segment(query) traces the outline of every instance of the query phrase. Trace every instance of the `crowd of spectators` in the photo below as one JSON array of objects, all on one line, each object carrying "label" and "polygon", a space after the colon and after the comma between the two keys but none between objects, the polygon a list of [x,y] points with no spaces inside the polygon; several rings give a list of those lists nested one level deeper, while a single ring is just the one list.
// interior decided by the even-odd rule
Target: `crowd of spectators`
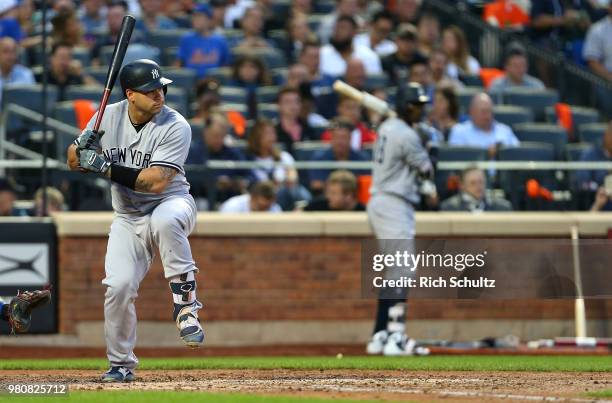
[{"label": "crowd of spectators", "polygon": [[[95,68],[104,64],[104,51],[115,44],[123,15],[130,13],[138,17],[131,48],[134,57],[150,57],[162,63],[165,72],[174,69],[194,72],[193,82],[181,96],[190,104],[183,111],[195,130],[187,164],[202,165],[211,160],[259,162],[258,169],[215,169],[213,175],[217,207],[226,212],[301,210],[361,210],[363,205],[358,199],[359,178],[369,172],[361,170],[333,172],[329,169],[295,170],[295,161],[370,161],[380,115],[363,109],[357,101],[335,95],[331,84],[339,78],[392,104],[397,86],[410,81],[420,83],[431,100],[419,131],[431,151],[444,146],[486,149],[488,159],[497,159],[500,148],[521,146],[513,127],[495,118],[496,95],[515,88],[542,90],[551,86],[549,65],[536,65],[530,70],[526,48],[515,42],[504,49],[500,73],[490,83],[480,77],[483,69],[471,44],[478,38],[469,38],[461,27],[440,19],[422,0],[371,1],[345,0],[299,0],[288,2],[257,0],[224,0],[163,2],[159,0],[55,0],[50,3],[48,26],[42,27],[39,4],[29,0],[1,0],[0,5],[0,98],[3,88],[15,84],[31,84],[42,81],[41,62],[48,53],[48,83],[58,87],[58,102],[68,99],[67,89],[76,86],[102,84],[92,75]],[[498,0],[486,2],[481,18],[500,29],[523,32],[535,45],[561,52],[605,79],[612,80],[612,1],[563,1]],[[433,208],[471,210],[508,210],[506,203],[487,200],[483,190],[496,184],[495,172],[470,169],[462,173],[456,195]],[[593,209],[600,210],[611,204],[603,195],[606,173],[582,174],[576,187],[595,198]],[[609,127],[602,141],[581,155],[583,160],[608,161],[612,152]],[[156,47],[152,38],[164,32],[177,38],[173,47]],[[475,78],[483,87],[466,102],[460,103],[459,92],[474,85]],[[49,31],[49,49],[41,49],[41,30]],[[304,149],[304,142],[319,142],[315,150]]]}]

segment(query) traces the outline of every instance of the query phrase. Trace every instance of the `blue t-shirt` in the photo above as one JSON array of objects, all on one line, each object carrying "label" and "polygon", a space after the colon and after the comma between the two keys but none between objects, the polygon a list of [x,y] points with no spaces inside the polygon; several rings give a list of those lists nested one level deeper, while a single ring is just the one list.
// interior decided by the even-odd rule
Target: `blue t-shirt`
[{"label": "blue t-shirt", "polygon": [[208,69],[222,66],[230,64],[230,51],[226,40],[222,36],[216,35],[212,35],[205,37],[197,33],[189,33],[182,37],[179,46],[178,57],[184,67],[190,68],[196,70],[199,79],[204,77]]},{"label": "blue t-shirt", "polygon": [[[218,160],[243,161],[245,158],[242,152],[238,149],[224,145],[219,151],[215,152],[208,149],[201,137],[198,137],[193,139],[190,145],[190,149],[186,161],[186,165],[203,165],[209,160]],[[239,176],[247,176],[249,172],[241,169],[216,169],[213,174],[215,177],[226,176],[230,177]]]},{"label": "blue t-shirt", "polygon": [[[315,152],[312,156],[311,161],[336,161],[336,159],[332,149],[330,148],[322,150]],[[316,180],[325,181],[328,177],[331,174],[332,170],[326,169],[314,169],[310,171],[310,181]],[[349,155],[349,161],[368,161],[369,159],[365,154],[351,149]],[[357,176],[367,174],[367,171],[361,170],[350,170]]]},{"label": "blue t-shirt", "polygon": [[0,19],[0,38],[5,37],[12,37],[15,41],[20,42],[23,36],[23,33],[17,20],[13,18],[7,18],[3,19]]}]

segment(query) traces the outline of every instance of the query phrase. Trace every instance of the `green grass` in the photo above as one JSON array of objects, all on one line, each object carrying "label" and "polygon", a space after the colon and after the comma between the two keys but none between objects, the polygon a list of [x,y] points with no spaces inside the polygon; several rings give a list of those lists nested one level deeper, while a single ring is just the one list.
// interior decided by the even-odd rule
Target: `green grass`
[{"label": "green grass", "polygon": [[197,403],[201,402],[220,403],[324,403],[379,403],[379,400],[365,400],[331,399],[304,397],[264,396],[241,394],[229,394],[171,391],[104,391],[88,392],[74,391],[65,396],[18,397],[14,396],[0,395],[0,402],[39,402],[43,403],[48,402],[108,403],[121,402],[139,403],[162,402],[182,402]]},{"label": "green grass", "polygon": [[612,389],[608,389],[604,390],[592,392],[587,393],[586,395],[590,397],[599,398],[608,398],[612,397]]},{"label": "green grass", "polygon": [[[190,358],[143,358],[138,369],[147,370],[225,369],[292,369],[315,370],[323,369],[384,370],[420,370],[443,371],[561,371],[612,372],[612,356],[431,356],[427,357],[345,357],[341,359],[334,357],[230,357]],[[19,369],[87,369],[101,370],[107,367],[106,359],[47,359],[33,360],[15,359],[0,361],[0,370]]]}]

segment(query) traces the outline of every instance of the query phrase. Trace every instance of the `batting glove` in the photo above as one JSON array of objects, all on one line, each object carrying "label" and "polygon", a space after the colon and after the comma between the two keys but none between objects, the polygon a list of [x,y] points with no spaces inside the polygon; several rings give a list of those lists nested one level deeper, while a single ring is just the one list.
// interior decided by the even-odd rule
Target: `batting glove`
[{"label": "batting glove", "polygon": [[106,131],[103,130],[95,131],[87,129],[78,137],[77,142],[78,142],[77,153],[83,150],[90,149],[96,150],[100,148],[100,140]]},{"label": "batting glove", "polygon": [[106,174],[111,165],[111,163],[105,160],[103,156],[99,154],[94,150],[90,149],[86,149],[81,151],[79,158],[80,167],[88,171],[97,173]]}]

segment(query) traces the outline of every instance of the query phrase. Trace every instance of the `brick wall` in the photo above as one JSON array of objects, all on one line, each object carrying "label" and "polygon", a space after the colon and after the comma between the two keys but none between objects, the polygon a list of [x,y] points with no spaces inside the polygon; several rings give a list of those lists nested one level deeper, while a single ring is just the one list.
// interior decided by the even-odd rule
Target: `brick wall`
[{"label": "brick wall", "polygon": [[[254,237],[192,236],[191,241],[194,257],[201,271],[198,277],[199,294],[205,305],[202,316],[206,320],[366,320],[374,318],[375,301],[360,299],[360,237]],[[106,249],[106,236],[64,236],[59,239],[59,320],[61,333],[74,333],[76,321],[103,320],[104,287],[100,284],[104,274],[104,257]],[[419,319],[573,319],[573,300],[535,300],[479,301],[417,300],[411,303],[409,317]],[[154,321],[171,319],[171,295],[158,258],[157,258],[141,287],[137,303],[139,320]],[[587,316],[592,319],[612,317],[612,301],[587,301]]]}]

